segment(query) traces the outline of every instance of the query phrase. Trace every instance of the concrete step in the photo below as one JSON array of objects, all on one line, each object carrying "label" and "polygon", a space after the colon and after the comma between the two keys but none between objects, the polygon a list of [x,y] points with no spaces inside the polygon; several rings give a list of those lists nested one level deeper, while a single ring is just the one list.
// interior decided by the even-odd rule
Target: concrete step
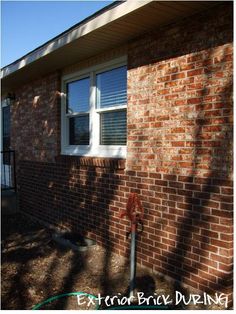
[{"label": "concrete step", "polygon": [[10,215],[15,213],[18,212],[18,201],[17,194],[15,191],[9,190],[4,190],[2,191],[1,192],[1,214],[4,215]]}]

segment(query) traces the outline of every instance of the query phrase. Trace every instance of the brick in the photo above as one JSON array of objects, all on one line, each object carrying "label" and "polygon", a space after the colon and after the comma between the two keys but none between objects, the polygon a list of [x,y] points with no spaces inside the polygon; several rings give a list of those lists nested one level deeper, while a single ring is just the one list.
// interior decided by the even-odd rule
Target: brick
[{"label": "brick", "polygon": [[163,177],[164,180],[172,180],[170,181],[176,180],[177,176],[176,175],[172,175],[164,174]]},{"label": "brick", "polygon": [[222,204],[221,202],[220,207],[222,210],[226,210],[233,211],[233,204],[223,203]]},{"label": "brick", "polygon": [[227,273],[232,273],[233,268],[233,264],[228,265],[230,264],[219,263],[219,270],[222,271],[223,271]]},{"label": "brick", "polygon": [[233,182],[232,180],[218,179],[213,179],[212,181],[214,185],[220,186],[231,187],[233,186]]},{"label": "brick", "polygon": [[152,178],[161,179],[161,174],[159,173],[149,173],[149,177]]},{"label": "brick", "polygon": [[197,191],[195,190],[200,191],[201,190],[201,186],[197,184],[185,184],[185,188],[186,190],[190,190]]},{"label": "brick", "polygon": [[204,69],[197,69],[189,71],[188,70],[187,75],[188,77],[193,76],[200,75],[204,73]]},{"label": "brick", "polygon": [[[178,176],[178,181],[185,182],[187,182],[192,183],[193,181],[193,177],[185,176]],[[198,183],[197,181],[196,183]]]},{"label": "brick", "polygon": [[233,189],[231,188],[226,188],[222,187],[221,189],[221,193],[224,194],[229,195],[233,195]]},{"label": "brick", "polygon": [[213,239],[211,239],[211,244],[218,247],[223,248],[230,248],[231,246],[231,244],[224,241]]},{"label": "brick", "polygon": [[174,147],[184,147],[185,146],[185,142],[183,141],[174,141],[170,144]]},{"label": "brick", "polygon": [[137,176],[140,177],[148,177],[148,176],[147,172],[137,172]]},{"label": "brick", "polygon": [[171,76],[171,80],[175,80],[185,78],[185,74],[186,76],[185,72],[179,72],[181,73],[173,74]]},{"label": "brick", "polygon": [[155,180],[155,184],[158,185],[163,186],[167,186],[167,181],[161,180]]},{"label": "brick", "polygon": [[183,183],[178,182],[174,182],[170,181],[169,184],[170,187],[181,189],[183,188]]}]

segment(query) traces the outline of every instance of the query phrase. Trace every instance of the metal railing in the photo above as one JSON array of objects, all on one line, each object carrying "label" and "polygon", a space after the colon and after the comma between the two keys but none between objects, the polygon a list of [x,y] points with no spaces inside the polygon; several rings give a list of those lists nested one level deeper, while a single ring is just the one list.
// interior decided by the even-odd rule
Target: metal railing
[{"label": "metal railing", "polygon": [[11,150],[7,150],[5,151],[1,151],[1,190],[12,190],[16,191],[16,178],[15,155],[15,151]]}]

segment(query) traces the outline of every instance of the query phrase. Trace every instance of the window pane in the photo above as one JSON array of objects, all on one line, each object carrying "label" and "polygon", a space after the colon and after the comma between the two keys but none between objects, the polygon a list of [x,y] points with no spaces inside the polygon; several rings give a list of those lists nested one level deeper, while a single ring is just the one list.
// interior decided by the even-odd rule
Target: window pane
[{"label": "window pane", "polygon": [[126,145],[126,110],[119,110],[121,111],[116,111],[101,113],[101,129],[100,144],[103,145]]},{"label": "window pane", "polygon": [[67,113],[84,112],[88,111],[89,110],[89,106],[90,86],[90,82],[89,78],[85,78],[85,79],[75,81],[67,84]]},{"label": "window pane", "polygon": [[71,118],[69,118],[69,130],[70,132],[69,137],[70,141],[70,145],[89,145],[89,115],[87,114],[88,115],[83,115]]},{"label": "window pane", "polygon": [[98,74],[97,77],[97,108],[103,108],[121,105],[126,105],[127,101],[127,66],[122,67],[118,68]]}]

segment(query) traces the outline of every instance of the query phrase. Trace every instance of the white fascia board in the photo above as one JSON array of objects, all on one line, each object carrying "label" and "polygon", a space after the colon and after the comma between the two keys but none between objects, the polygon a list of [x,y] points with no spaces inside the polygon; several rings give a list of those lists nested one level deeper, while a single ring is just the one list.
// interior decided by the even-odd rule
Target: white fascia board
[{"label": "white fascia board", "polygon": [[85,23],[78,26],[71,30],[34,51],[30,53],[17,62],[13,63],[8,66],[4,67],[1,71],[1,78],[3,78],[22,68],[27,65],[49,54],[57,49],[62,47],[81,37],[85,36],[93,31],[114,21],[144,6],[153,1],[153,0],[129,0],[124,2],[117,6],[106,11],[100,15]]}]

